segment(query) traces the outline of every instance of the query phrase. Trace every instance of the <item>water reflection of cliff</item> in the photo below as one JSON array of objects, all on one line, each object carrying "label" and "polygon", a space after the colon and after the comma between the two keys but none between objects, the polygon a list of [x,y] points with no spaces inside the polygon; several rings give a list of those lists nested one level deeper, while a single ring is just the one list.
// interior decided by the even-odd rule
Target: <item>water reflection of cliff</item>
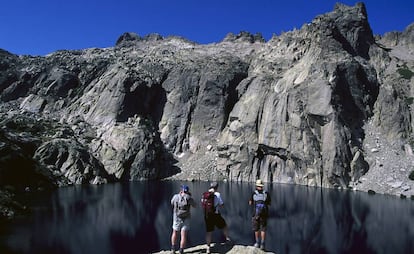
[{"label": "water reflection of cliff", "polygon": [[[11,251],[27,253],[145,253],[170,248],[171,218],[170,198],[179,188],[180,182],[132,182],[121,184],[110,184],[102,186],[79,186],[60,189],[50,197],[44,196],[34,201],[36,205],[34,216],[28,221],[18,221],[7,226],[7,234],[0,237],[1,245]],[[356,193],[286,185],[273,185],[268,188],[272,196],[272,203],[268,229],[267,248],[272,251],[280,253],[413,253],[414,225],[414,201],[379,195],[370,196],[365,193]],[[229,225],[232,238],[237,244],[252,244],[253,236],[250,227],[250,210],[247,202],[253,186],[246,184],[229,184],[220,184],[219,190],[222,194],[225,204],[224,215]],[[193,210],[189,245],[204,244],[204,225],[200,207]],[[207,189],[209,183],[196,182],[188,184],[198,204],[201,193]],[[220,233],[216,231],[215,240],[221,239]]]},{"label": "water reflection of cliff", "polygon": [[47,201],[43,205],[36,207],[33,220],[22,225],[14,225],[14,231],[7,241],[12,245],[11,249],[19,252],[30,253],[36,252],[43,253],[129,253],[135,248],[140,254],[159,248],[157,236],[157,230],[169,231],[169,223],[164,223],[164,230],[162,225],[155,227],[154,216],[163,204],[165,193],[173,193],[169,184],[153,185],[145,183],[135,183],[133,184],[110,184],[103,186],[79,186],[60,189]]}]

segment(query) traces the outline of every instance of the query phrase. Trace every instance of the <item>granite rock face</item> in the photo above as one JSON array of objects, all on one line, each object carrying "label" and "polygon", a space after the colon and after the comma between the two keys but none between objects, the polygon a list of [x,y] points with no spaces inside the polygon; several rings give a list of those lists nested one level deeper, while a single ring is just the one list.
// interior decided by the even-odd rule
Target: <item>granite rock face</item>
[{"label": "granite rock face", "polygon": [[[367,143],[368,133],[374,133],[379,140],[391,142],[399,154],[406,159],[407,177],[404,181],[405,190],[398,188],[382,190],[387,193],[410,193],[414,187],[408,176],[413,165],[412,144],[412,118],[414,61],[413,26],[409,26],[405,32],[392,32],[381,37],[372,35],[365,6],[359,3],[352,7],[337,4],[332,12],[319,16],[299,29],[276,36],[266,43],[260,34],[253,35],[243,31],[239,35],[229,34],[222,42],[204,45],[200,45],[179,37],[163,37],[155,33],[142,37],[134,33],[124,33],[112,48],[59,51],[43,57],[19,56],[0,50],[0,88],[1,120],[9,120],[24,115],[28,125],[32,118],[41,126],[49,126],[48,132],[28,134],[35,141],[27,157],[53,177],[55,184],[101,183],[120,180],[164,179],[252,181],[258,178],[268,182],[278,182],[327,187],[358,188],[358,184],[382,179],[361,180],[373,168],[376,160]],[[0,149],[9,149],[10,144],[4,140],[4,135],[25,133],[24,128],[14,130],[4,126]],[[392,155],[388,160],[401,160]],[[10,164],[1,164],[2,169]],[[370,189],[370,184],[361,189]]]}]

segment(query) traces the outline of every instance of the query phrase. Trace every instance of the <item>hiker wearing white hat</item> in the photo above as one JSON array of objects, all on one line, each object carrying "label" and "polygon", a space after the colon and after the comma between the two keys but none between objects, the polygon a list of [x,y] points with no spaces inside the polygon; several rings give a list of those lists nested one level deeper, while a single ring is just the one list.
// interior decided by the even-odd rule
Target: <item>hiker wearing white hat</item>
[{"label": "hiker wearing white hat", "polygon": [[271,203],[271,199],[269,193],[263,189],[264,185],[261,179],[257,179],[255,186],[255,190],[251,196],[249,200],[249,205],[252,206],[252,228],[254,232],[255,238],[255,242],[254,246],[259,247],[264,251],[265,245],[266,229],[267,225],[268,213],[268,208]]}]

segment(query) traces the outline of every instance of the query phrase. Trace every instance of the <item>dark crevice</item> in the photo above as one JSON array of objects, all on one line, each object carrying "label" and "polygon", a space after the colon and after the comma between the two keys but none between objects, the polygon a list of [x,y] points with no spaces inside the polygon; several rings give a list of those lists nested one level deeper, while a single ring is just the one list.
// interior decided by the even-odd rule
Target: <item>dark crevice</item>
[{"label": "dark crevice", "polygon": [[188,149],[188,147],[184,147],[184,141],[189,139],[190,131],[190,129],[192,121],[193,114],[195,107],[195,103],[191,103],[189,111],[187,115],[187,119],[186,119],[184,128],[185,132],[177,142],[176,147],[176,152],[180,153]]},{"label": "dark crevice", "polygon": [[[190,134],[190,130],[192,122],[193,115],[196,107],[197,105],[197,101],[200,87],[196,86],[194,91],[194,95],[189,97],[189,103],[190,107],[186,116],[186,119],[184,128],[184,132],[183,134],[178,136],[178,139],[175,145],[175,149],[173,149],[177,152],[182,152],[188,150],[188,147],[184,147],[184,141],[189,139]],[[199,82],[200,76],[197,82],[198,84]]]},{"label": "dark crevice", "polygon": [[285,160],[286,160],[292,157],[289,151],[283,148],[279,148],[273,147],[263,144],[259,144],[258,149],[256,154],[259,159],[263,159],[265,155],[272,155],[277,156],[282,159]]},{"label": "dark crevice", "polygon": [[238,85],[241,81],[247,77],[247,73],[237,73],[237,75],[236,73],[231,81],[230,81],[226,91],[225,92],[224,116],[223,121],[221,127],[221,131],[224,129],[228,121],[229,116],[234,106],[237,102],[239,99],[239,95],[237,89],[236,89]]},{"label": "dark crevice", "polygon": [[143,81],[137,81],[132,77],[125,79],[124,84],[126,93],[125,95],[124,102],[117,117],[117,121],[123,122],[127,121],[129,117],[132,117],[136,115],[148,118],[152,120],[155,126],[157,126],[161,119],[163,112],[164,107],[167,100],[166,93],[161,84],[162,84],[163,80],[160,84],[148,84]]},{"label": "dark crevice", "polygon": [[130,180],[131,176],[131,168],[134,161],[134,157],[133,157],[124,161],[122,167],[124,170],[124,171],[121,177],[120,176],[120,181],[125,181],[125,182]]}]

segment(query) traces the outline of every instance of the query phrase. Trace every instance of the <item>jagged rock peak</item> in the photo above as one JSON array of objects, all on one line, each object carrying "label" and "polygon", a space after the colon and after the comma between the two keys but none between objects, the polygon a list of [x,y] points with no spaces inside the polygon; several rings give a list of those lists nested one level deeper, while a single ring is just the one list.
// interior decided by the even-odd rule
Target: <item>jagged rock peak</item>
[{"label": "jagged rock peak", "polygon": [[262,35],[261,33],[251,34],[250,32],[244,31],[242,31],[237,34],[237,35],[233,33],[228,33],[224,39],[223,38],[223,42],[247,42],[251,43],[260,42],[265,42],[265,40]]},{"label": "jagged rock peak", "polygon": [[147,36],[142,37],[137,34],[133,32],[126,32],[119,37],[116,43],[116,46],[129,46],[132,44],[134,44],[141,41],[157,41],[165,39],[159,34],[157,33],[152,33],[145,35]]},{"label": "jagged rock peak", "polygon": [[369,46],[375,43],[374,37],[370,26],[368,20],[366,9],[364,3],[358,3],[354,6],[348,6],[343,4],[337,3],[333,11],[329,13],[318,16],[311,22],[314,26],[312,33],[323,34],[335,39],[337,41],[342,44],[342,48],[352,55],[358,55],[368,59]]},{"label": "jagged rock peak", "polygon": [[356,3],[354,7],[348,6],[339,2],[335,4],[334,11],[339,12],[346,12],[350,10],[351,9],[355,9],[360,13],[366,18],[367,18],[367,13],[365,5],[363,2]]},{"label": "jagged rock peak", "polygon": [[[143,36],[133,33],[124,33],[113,48],[58,51],[44,57],[19,56],[0,50],[0,119],[12,118],[25,112],[47,131],[40,132],[34,129],[32,136],[42,138],[31,146],[38,153],[31,153],[30,160],[44,166],[52,174],[63,173],[68,183],[99,182],[103,172],[120,180],[160,179],[171,176],[175,179],[206,180],[254,181],[258,177],[267,181],[330,187],[346,187],[351,183],[357,184],[372,162],[377,162],[375,153],[367,156],[368,147],[377,148],[377,140],[412,136],[412,84],[413,56],[406,53],[412,48],[413,26],[399,34],[397,47],[386,49],[375,44],[363,3],[352,7],[338,4],[332,12],[321,15],[300,29],[284,33],[265,44],[261,35],[244,32],[228,34],[222,43],[197,45],[181,37],[152,34]],[[7,130],[11,137],[19,136],[21,125],[25,126],[26,120],[14,125],[20,128]],[[0,151],[4,143],[13,148],[13,141],[0,135]],[[372,118],[376,119],[371,130],[363,130],[364,123]],[[366,143],[374,146],[363,146],[364,138],[371,134],[373,142]],[[59,124],[53,125],[43,120],[37,121],[38,115],[43,119],[51,119]],[[50,141],[55,138],[65,139],[58,143]],[[379,125],[383,134],[373,128]],[[91,171],[99,166],[101,171]],[[26,146],[24,140],[19,145]]]},{"label": "jagged rock peak", "polygon": [[157,33],[149,33],[151,34],[147,34],[144,38],[143,37],[144,41],[157,41],[165,39],[161,35]]},{"label": "jagged rock peak", "polygon": [[126,43],[140,41],[143,39],[137,34],[132,32],[126,32],[119,37],[116,42],[116,46],[119,46]]}]

